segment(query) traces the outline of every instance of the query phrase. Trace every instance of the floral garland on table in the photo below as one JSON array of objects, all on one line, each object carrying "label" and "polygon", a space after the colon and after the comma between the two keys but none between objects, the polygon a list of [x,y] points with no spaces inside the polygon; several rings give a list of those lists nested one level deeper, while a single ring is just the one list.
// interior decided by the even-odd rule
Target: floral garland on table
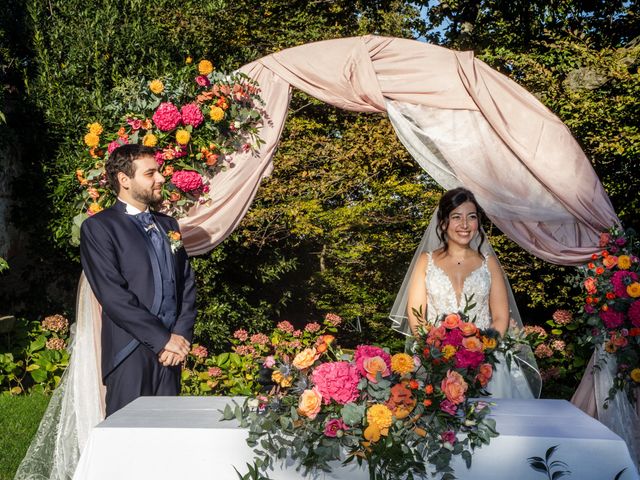
[{"label": "floral garland on table", "polygon": [[485,387],[492,376],[497,348],[497,332],[480,330],[461,313],[442,316],[439,326],[423,326],[417,340],[417,353],[412,356],[405,353],[391,354],[380,347],[369,345],[358,346],[350,359],[336,344],[332,336],[319,337],[314,346],[283,355],[272,366],[273,388],[267,393],[251,398],[244,405],[226,406],[224,419],[236,419],[249,430],[248,444],[254,448],[256,455],[256,468],[264,472],[273,467],[274,460],[291,457],[304,472],[330,471],[330,462],[367,464],[371,479],[388,479],[426,475],[428,465],[445,480],[455,478],[450,461],[459,454],[470,468],[473,449],[486,444],[497,435],[494,420],[489,418],[490,403],[470,399],[486,395]]},{"label": "floral garland on table", "polygon": [[258,134],[262,119],[262,101],[257,83],[244,74],[216,72],[210,60],[202,60],[195,66],[189,57],[186,65],[174,75],[148,81],[130,81],[115,91],[121,98],[104,109],[113,118],[120,118],[118,125],[110,131],[97,121],[87,125],[80,168],[74,173],[81,187],[75,203],[80,212],[74,218],[73,243],[79,242],[79,227],[83,220],[111,205],[116,200],[108,186],[104,167],[106,158],[121,144],[139,143],[156,149],[156,160],[164,178],[162,211],[179,218],[185,216],[190,208],[198,203],[203,204],[209,200],[210,183],[213,175],[231,166],[232,153],[254,151],[263,143]]},{"label": "floral garland on table", "polygon": [[618,392],[624,391],[633,404],[636,400],[636,387],[640,386],[640,260],[638,255],[640,244],[634,231],[615,227],[601,234],[600,243],[601,251],[592,255],[592,261],[580,268],[573,282],[585,292],[585,302],[580,311],[584,323],[588,328],[582,340],[597,347],[604,345],[604,349],[616,362],[617,370],[614,380],[604,404],[605,408]]}]

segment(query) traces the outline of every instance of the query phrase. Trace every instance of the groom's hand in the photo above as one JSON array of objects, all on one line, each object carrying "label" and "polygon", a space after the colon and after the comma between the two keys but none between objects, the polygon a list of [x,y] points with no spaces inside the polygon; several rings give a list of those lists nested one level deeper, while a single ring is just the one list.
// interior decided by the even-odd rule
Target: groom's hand
[{"label": "groom's hand", "polygon": [[177,354],[184,358],[189,352],[190,344],[182,335],[172,333],[169,340],[165,346],[164,345],[164,350]]},{"label": "groom's hand", "polygon": [[184,361],[186,357],[174,353],[164,349],[158,355],[159,362],[165,367],[170,366],[174,366],[178,365]]}]

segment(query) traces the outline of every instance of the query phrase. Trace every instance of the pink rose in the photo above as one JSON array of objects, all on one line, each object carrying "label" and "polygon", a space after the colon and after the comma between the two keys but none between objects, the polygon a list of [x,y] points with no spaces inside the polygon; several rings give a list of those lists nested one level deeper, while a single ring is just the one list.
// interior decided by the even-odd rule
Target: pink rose
[{"label": "pink rose", "polygon": [[198,172],[190,170],[182,170],[174,172],[171,178],[171,182],[179,189],[185,192],[194,192],[202,189],[203,185],[203,181],[201,176]]},{"label": "pink rose", "polygon": [[443,443],[449,443],[450,445],[454,445],[456,441],[456,435],[454,431],[448,430],[449,431],[442,432],[441,435],[441,439]]},{"label": "pink rose", "polygon": [[346,430],[348,428],[346,424],[340,419],[331,419],[326,423],[324,431],[324,435],[328,437],[335,438],[338,434],[338,432]]},{"label": "pink rose", "polygon": [[198,105],[194,103],[184,105],[181,109],[182,123],[185,125],[190,125],[196,128],[204,121],[204,117]]},{"label": "pink rose", "polygon": [[152,118],[156,126],[162,131],[169,131],[174,129],[182,122],[182,117],[176,106],[169,102],[163,102],[155,112]]},{"label": "pink rose", "polygon": [[198,85],[202,87],[207,87],[211,84],[207,76],[203,75],[200,75],[196,77],[195,80]]},{"label": "pink rose", "polygon": [[328,404],[332,400],[340,404],[346,404],[354,401],[358,398],[359,392],[357,387],[360,379],[357,367],[348,362],[342,361],[321,364],[314,369],[311,378],[317,389],[320,393],[323,399],[324,403]]},{"label": "pink rose", "polygon": [[356,348],[354,355],[354,361],[359,371],[362,376],[367,376],[368,373],[364,365],[365,360],[375,357],[380,357],[386,366],[386,370],[390,372],[391,366],[391,356],[381,348],[368,345],[361,345]]},{"label": "pink rose", "polygon": [[457,405],[453,403],[447,399],[447,400],[442,401],[440,404],[440,409],[444,412],[450,415],[456,415],[457,411]]}]

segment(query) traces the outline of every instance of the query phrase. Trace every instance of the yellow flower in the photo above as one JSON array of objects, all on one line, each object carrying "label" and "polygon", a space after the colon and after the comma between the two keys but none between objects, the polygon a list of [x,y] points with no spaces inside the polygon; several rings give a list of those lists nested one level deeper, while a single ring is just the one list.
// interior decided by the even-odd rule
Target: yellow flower
[{"label": "yellow flower", "polygon": [[629,296],[635,298],[636,298],[640,297],[640,283],[636,282],[634,282],[627,286],[626,290]]},{"label": "yellow flower", "polygon": [[99,212],[103,210],[103,207],[99,204],[94,202],[89,205],[89,209],[87,210],[91,213],[89,214],[94,214]]},{"label": "yellow flower", "polygon": [[293,377],[290,375],[284,376],[279,370],[275,370],[272,374],[272,380],[282,387],[286,388],[291,386],[293,381]]},{"label": "yellow flower", "polygon": [[224,118],[225,114],[224,110],[222,108],[218,107],[212,107],[209,114],[211,119],[215,122],[219,122],[220,121]]},{"label": "yellow flower", "polygon": [[163,82],[157,79],[152,81],[149,84],[149,88],[153,93],[157,95],[163,92],[164,90],[164,86]]},{"label": "yellow flower", "polygon": [[456,347],[452,345],[445,345],[442,350],[443,356],[447,360],[451,358],[456,352]]},{"label": "yellow flower", "polygon": [[374,424],[369,424],[367,428],[365,430],[363,434],[364,437],[367,441],[375,443],[375,442],[379,441],[381,436],[381,432],[379,428]]},{"label": "yellow flower", "polygon": [[186,130],[181,129],[176,132],[176,140],[179,144],[184,145],[186,145],[189,141],[191,137],[191,133]]},{"label": "yellow flower", "polygon": [[100,123],[96,122],[95,122],[88,125],[89,132],[95,135],[99,135],[103,132],[103,128]]},{"label": "yellow flower", "polygon": [[640,383],[640,368],[635,368],[631,371],[630,376],[631,378],[634,382],[639,383]]},{"label": "yellow flower", "polygon": [[317,353],[315,348],[311,347],[304,350],[298,353],[295,357],[292,363],[297,369],[302,370],[311,366],[315,361],[318,357]]},{"label": "yellow flower", "polygon": [[413,360],[411,356],[405,353],[399,353],[392,356],[391,361],[391,368],[393,372],[403,375],[413,372],[415,366]]},{"label": "yellow flower", "polygon": [[201,60],[198,65],[198,70],[201,75],[206,75],[210,74],[213,70],[214,68],[212,63],[208,60]]},{"label": "yellow flower", "polygon": [[189,65],[193,62],[193,58],[191,56],[187,56],[185,60],[185,62],[188,66]]},{"label": "yellow flower", "polygon": [[93,148],[98,146],[100,141],[99,136],[91,132],[88,132],[84,137],[84,141],[86,145],[92,148]]},{"label": "yellow flower", "polygon": [[618,257],[618,268],[625,270],[628,270],[631,266],[631,258],[626,255],[622,255]]},{"label": "yellow flower", "polygon": [[143,145],[149,147],[155,147],[157,144],[158,140],[156,136],[154,134],[148,133],[143,138]]},{"label": "yellow flower", "polygon": [[388,432],[387,429],[392,425],[393,419],[393,415],[390,409],[386,406],[382,404],[373,404],[367,411],[367,421],[369,425],[375,425],[379,429],[381,434],[385,436]]},{"label": "yellow flower", "polygon": [[492,338],[483,336],[482,339],[483,346],[485,350],[491,350],[496,348],[497,344],[496,338]]}]

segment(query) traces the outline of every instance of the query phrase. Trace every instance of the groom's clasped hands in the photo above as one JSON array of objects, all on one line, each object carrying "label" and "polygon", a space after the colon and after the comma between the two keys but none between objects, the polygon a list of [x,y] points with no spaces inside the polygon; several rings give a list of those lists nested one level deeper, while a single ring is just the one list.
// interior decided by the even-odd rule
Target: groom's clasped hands
[{"label": "groom's clasped hands", "polygon": [[190,346],[190,342],[188,341],[182,336],[178,334],[172,333],[168,342],[158,355],[159,362],[164,366],[176,366],[183,362],[189,352]]}]

